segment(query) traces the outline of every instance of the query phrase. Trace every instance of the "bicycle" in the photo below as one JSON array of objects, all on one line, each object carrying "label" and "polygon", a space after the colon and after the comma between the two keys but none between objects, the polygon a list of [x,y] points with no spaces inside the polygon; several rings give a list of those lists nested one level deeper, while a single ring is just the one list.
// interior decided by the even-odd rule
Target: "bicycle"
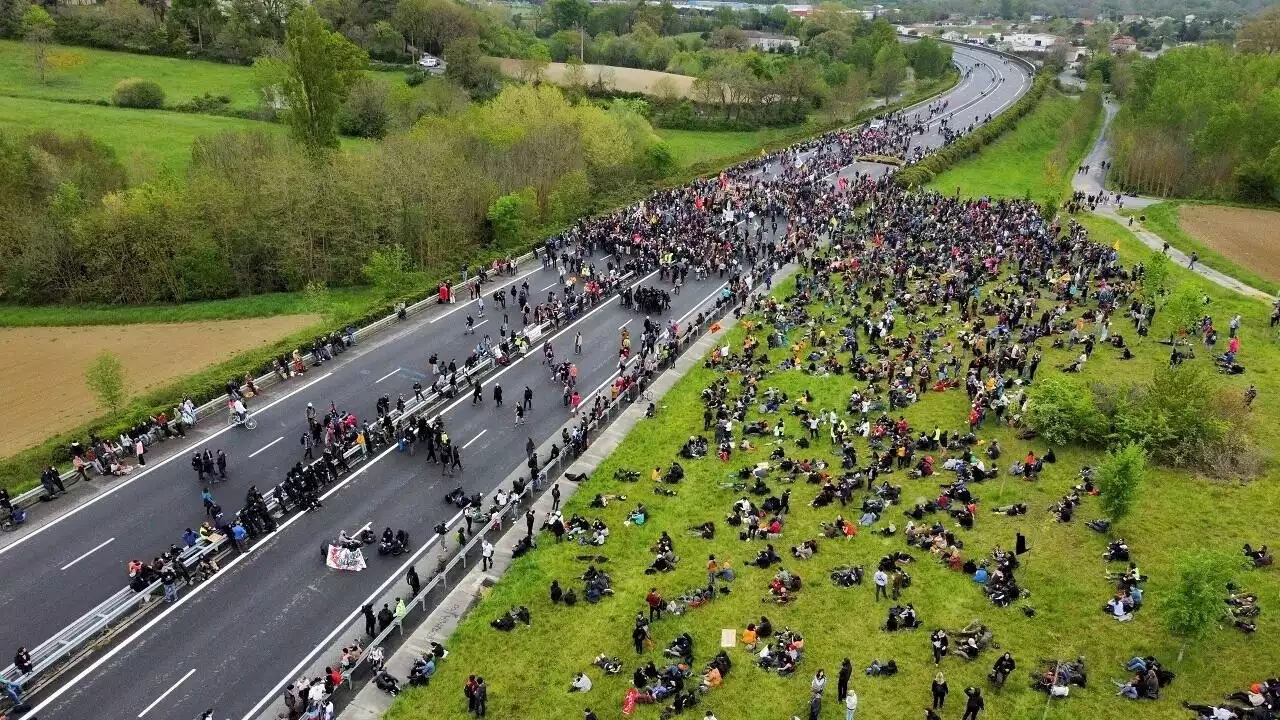
[{"label": "bicycle", "polygon": [[248,430],[254,430],[258,426],[256,419],[248,415],[242,420],[231,414],[228,418],[228,427],[242,426]]}]

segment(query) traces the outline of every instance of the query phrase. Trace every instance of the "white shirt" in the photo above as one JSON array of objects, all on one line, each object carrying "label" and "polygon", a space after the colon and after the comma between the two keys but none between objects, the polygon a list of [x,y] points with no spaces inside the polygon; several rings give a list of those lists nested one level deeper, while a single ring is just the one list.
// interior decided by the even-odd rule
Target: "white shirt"
[{"label": "white shirt", "polygon": [[856,710],[857,706],[857,697],[854,691],[850,690],[845,699],[845,705],[848,710]]},{"label": "white shirt", "polygon": [[888,578],[886,573],[880,570],[877,570],[873,577],[875,584],[879,586],[884,586],[887,584]]}]

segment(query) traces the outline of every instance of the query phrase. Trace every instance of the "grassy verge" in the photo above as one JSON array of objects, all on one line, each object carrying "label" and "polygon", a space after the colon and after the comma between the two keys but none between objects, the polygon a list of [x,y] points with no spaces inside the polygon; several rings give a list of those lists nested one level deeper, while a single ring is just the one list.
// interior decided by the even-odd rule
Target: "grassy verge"
[{"label": "grassy verge", "polygon": [[[430,687],[403,692],[386,718],[462,718],[467,709],[460,690],[468,674],[483,674],[489,686],[489,709],[493,717],[571,718],[590,707],[603,718],[615,718],[637,662],[667,663],[660,651],[682,631],[694,637],[696,671],[717,651],[723,628],[740,633],[747,623],[767,614],[776,628],[791,627],[807,638],[797,674],[785,679],[758,669],[740,646],[728,650],[735,669],[690,714],[760,720],[805,715],[811,676],[821,667],[831,679],[822,717],[838,717],[833,680],[843,657],[853,660],[861,716],[899,720],[921,717],[934,673],[944,671],[952,692],[942,716],[957,717],[966,685],[983,687],[990,718],[1130,718],[1134,720],[1165,720],[1183,716],[1180,701],[1210,702],[1253,681],[1280,661],[1280,627],[1263,617],[1254,636],[1219,628],[1177,664],[1178,643],[1163,630],[1156,607],[1175,584],[1174,557],[1193,545],[1237,552],[1242,542],[1259,542],[1258,529],[1280,520],[1268,483],[1217,484],[1165,469],[1151,470],[1129,521],[1120,527],[1145,575],[1147,606],[1129,623],[1117,623],[1099,610],[1114,588],[1103,576],[1106,538],[1085,528],[1082,522],[1101,515],[1096,499],[1087,498],[1074,524],[1056,523],[1044,509],[1073,486],[1079,466],[1098,463],[1096,453],[1058,448],[1058,459],[1034,484],[1007,477],[1008,463],[1043,444],[1018,440],[1009,429],[988,426],[980,435],[1005,447],[1001,478],[975,487],[982,509],[974,531],[960,531],[966,558],[982,558],[996,546],[1010,548],[1018,531],[1026,535],[1031,549],[1018,573],[1036,615],[992,607],[969,577],[948,570],[918,550],[904,598],[918,609],[926,629],[891,633],[880,630],[889,603],[875,603],[870,584],[842,590],[827,579],[831,567],[856,563],[872,569],[880,556],[905,549],[901,536],[883,537],[864,528],[852,541],[819,540],[819,552],[807,562],[790,558],[786,549],[818,534],[819,524],[842,512],[841,507],[810,508],[815,486],[792,484],[792,509],[776,548],[805,584],[788,606],[760,603],[773,572],[745,565],[763,544],[742,542],[722,518],[741,493],[720,487],[740,468],[767,459],[773,445],[735,454],[730,464],[711,458],[684,462],[686,477],[674,499],[652,494],[647,469],[671,464],[685,438],[702,430],[700,392],[720,375],[699,366],[663,399],[658,415],[628,437],[565,507],[565,514],[604,519],[612,531],[605,547],[591,551],[606,555],[616,594],[597,605],[554,606],[546,595],[551,579],[581,592],[582,548],[541,536],[541,548],[519,560],[463,621],[448,643],[451,651]],[[652,586],[669,599],[704,583],[707,554],[730,560],[739,575],[727,597],[652,625],[656,648],[638,656],[630,645],[631,620]],[[1020,667],[1003,690],[990,689],[985,676],[997,654],[990,651],[971,664],[950,657],[936,668],[930,658],[927,632],[936,627],[957,628],[978,617],[992,628],[999,646],[1015,655]],[[1251,367],[1276,368],[1280,349],[1266,341],[1267,308],[1174,268],[1174,280],[1198,284],[1211,298],[1214,315],[1242,312]],[[1085,655],[1091,671],[1090,686],[1051,704],[1026,684],[1037,658],[1073,658]],[[1159,702],[1118,699],[1108,679],[1127,679],[1124,664],[1133,655],[1155,654],[1178,674]],[[852,389],[866,385],[846,375],[820,378],[776,369],[762,383],[796,396],[813,392],[812,408],[842,410]],[[1084,372],[1092,380],[1145,376],[1166,361],[1163,347],[1149,340],[1136,345],[1136,359],[1122,363],[1113,352],[1098,350]],[[931,393],[902,413],[914,429],[960,428],[968,405],[964,392]],[[1280,377],[1261,372],[1223,383],[1257,382],[1261,391],[1255,411],[1261,425],[1280,417]],[[1118,243],[1122,258],[1131,263],[1149,253],[1126,230],[1106,220],[1084,217],[1096,240]],[[680,560],[674,572],[646,575],[653,545],[664,530],[672,537]],[[949,476],[911,480],[898,471],[888,481],[902,485],[905,503],[935,496]],[[503,634],[487,625],[515,604],[529,606],[533,625]],[[1261,597],[1280,592],[1280,575],[1242,571],[1237,581]],[[837,460],[825,435],[807,450],[785,440],[789,456]],[[895,659],[901,672],[892,678],[866,678],[861,671],[874,659]],[[624,673],[607,677],[590,665],[601,652],[623,659]],[[563,692],[576,672],[587,672],[595,686],[586,697]],[[1031,509],[1021,518],[993,516],[990,507],[1021,501]],[[1052,373],[1071,353],[1046,347],[1041,373]],[[640,527],[623,523],[638,501],[650,508],[650,521]],[[711,542],[694,537],[686,530],[708,520],[720,530]],[[618,468],[638,469],[645,479],[633,484],[611,479]],[[587,506],[596,493],[628,495],[599,510]],[[723,342],[738,351],[749,330],[738,327]],[[660,708],[640,706],[632,718],[657,719]],[[894,510],[876,527],[907,522]],[[741,377],[730,376],[731,397],[739,392]],[[857,440],[859,459],[868,458],[867,444]],[[842,510],[846,518],[857,516],[856,505]]]},{"label": "grassy verge", "polygon": [[1179,209],[1185,201],[1167,201],[1136,210],[1123,210],[1120,214],[1137,217],[1145,216],[1144,227],[1159,235],[1173,246],[1187,254],[1197,252],[1201,263],[1252,286],[1274,294],[1280,291],[1280,283],[1270,280],[1226,257],[1181,228],[1179,221]]},{"label": "grassy verge", "polygon": [[738,156],[775,142],[778,138],[790,136],[794,128],[764,128],[759,130],[739,132],[728,131],[722,132],[699,131],[668,129],[660,129],[656,132],[668,146],[680,167],[687,167],[706,161],[714,161],[720,158]]},{"label": "grassy verge", "polygon": [[1017,124],[1016,128],[985,148],[980,153],[937,176],[928,186],[944,193],[958,192],[963,195],[1030,198],[1049,206],[1056,206],[1070,194],[1071,173],[1092,144],[1101,118],[1101,107],[1086,94],[1078,100],[1050,89],[1034,110]]},{"label": "grassy verge", "polygon": [[328,317],[346,317],[364,312],[381,298],[373,288],[334,288],[322,299],[311,298],[302,292],[272,293],[231,299],[148,306],[77,305],[67,306],[22,306],[0,303],[0,327],[117,325],[143,323],[168,323],[241,319],[280,315],[313,313]]}]

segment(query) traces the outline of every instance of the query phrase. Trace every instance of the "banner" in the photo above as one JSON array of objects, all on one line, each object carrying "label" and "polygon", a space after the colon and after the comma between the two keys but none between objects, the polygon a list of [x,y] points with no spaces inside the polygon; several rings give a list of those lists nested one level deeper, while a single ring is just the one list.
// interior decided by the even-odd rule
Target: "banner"
[{"label": "banner", "polygon": [[361,550],[350,550],[334,545],[329,545],[326,560],[327,566],[333,569],[351,571],[359,571],[365,569],[366,562]]}]

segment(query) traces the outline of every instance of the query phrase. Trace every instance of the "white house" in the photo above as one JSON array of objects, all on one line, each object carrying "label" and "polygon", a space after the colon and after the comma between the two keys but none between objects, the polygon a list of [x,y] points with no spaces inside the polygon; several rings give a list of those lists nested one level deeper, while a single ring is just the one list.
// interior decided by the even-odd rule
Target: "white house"
[{"label": "white house", "polygon": [[794,50],[798,50],[800,46],[800,41],[797,37],[753,31],[745,31],[749,45],[764,51],[776,51],[784,46],[788,46]]}]

